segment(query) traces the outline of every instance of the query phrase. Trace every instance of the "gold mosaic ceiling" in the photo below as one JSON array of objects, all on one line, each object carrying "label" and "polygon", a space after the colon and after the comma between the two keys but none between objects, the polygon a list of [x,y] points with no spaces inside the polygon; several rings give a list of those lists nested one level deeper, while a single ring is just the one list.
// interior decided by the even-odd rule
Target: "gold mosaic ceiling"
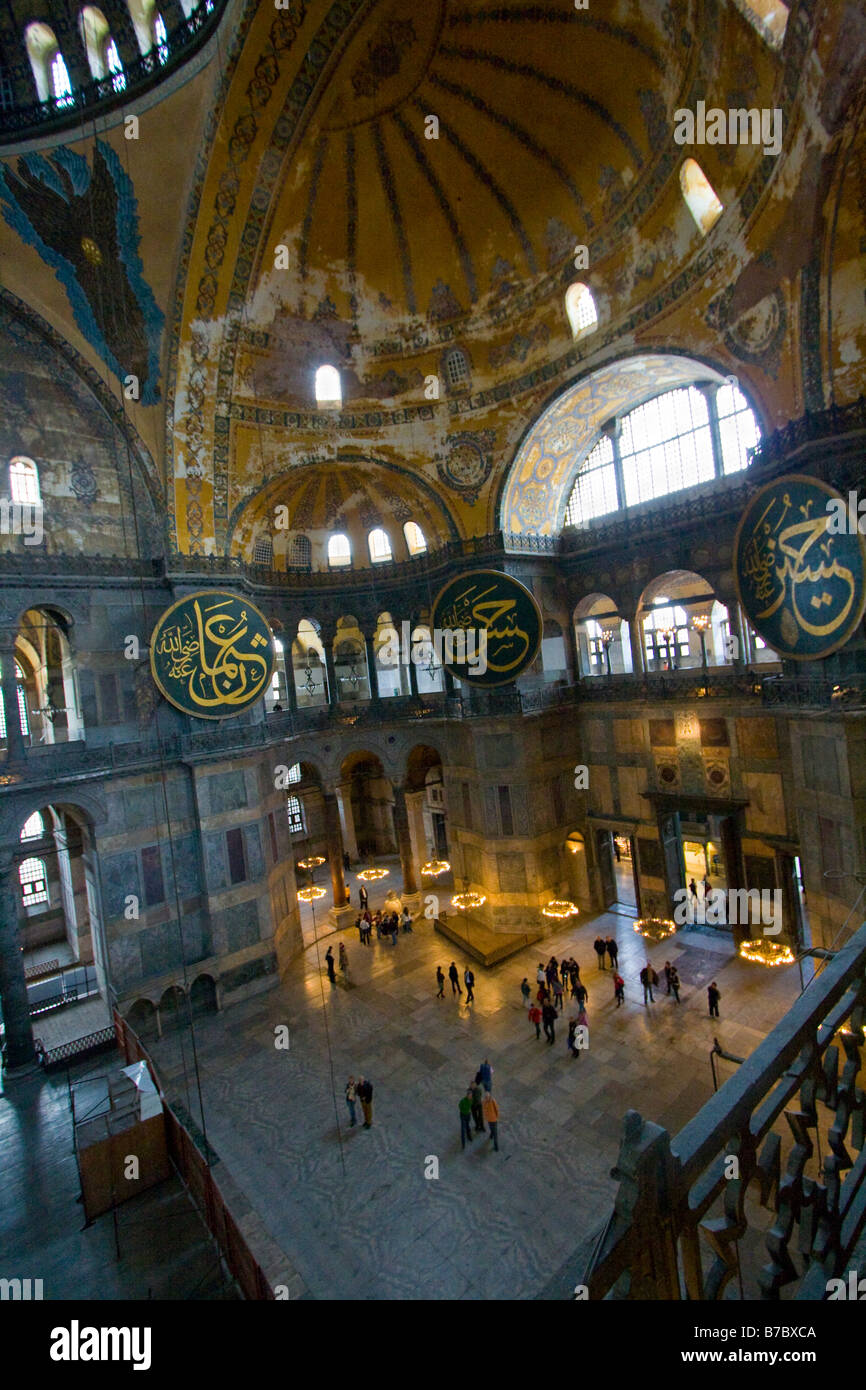
[{"label": "gold mosaic ceiling", "polygon": [[[491,297],[498,299],[562,264],[577,242],[590,244],[648,175],[669,135],[664,112],[677,104],[691,50],[670,39],[674,11],[686,15],[686,4],[622,3],[578,11],[566,4],[484,5],[434,0],[422,6],[404,0],[374,6],[335,68],[269,211],[270,243],[289,246],[297,296],[292,307],[305,316],[337,316],[368,333],[378,322],[417,317],[446,321]],[[263,262],[261,280],[280,293],[279,273]]]}]

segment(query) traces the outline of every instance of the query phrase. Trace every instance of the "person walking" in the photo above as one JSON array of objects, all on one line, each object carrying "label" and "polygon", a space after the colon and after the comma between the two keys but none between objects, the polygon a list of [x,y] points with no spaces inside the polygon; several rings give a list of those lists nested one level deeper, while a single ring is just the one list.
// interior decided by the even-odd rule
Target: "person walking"
[{"label": "person walking", "polygon": [[536,1038],[540,1040],[541,1031],[542,1011],[537,1003],[529,1009],[528,1016],[530,1023],[534,1024],[536,1032]]},{"label": "person walking", "polygon": [[364,1122],[363,1127],[370,1129],[372,1122],[372,1110],[373,1088],[369,1080],[360,1076],[356,1089],[357,1096],[361,1103],[364,1116]]},{"label": "person walking", "polygon": [[350,1116],[350,1127],[356,1126],[356,1102],[357,1096],[354,1078],[350,1076],[346,1085],[345,1092],[345,1097]]},{"label": "person walking", "polygon": [[694,901],[695,907],[697,907],[699,901],[696,881],[694,877],[689,881],[689,891]]},{"label": "person walking", "polygon": [[545,1001],[542,1010],[542,1016],[545,1035],[550,1045],[555,1044],[555,1024],[557,1017],[556,1009],[549,1001]]},{"label": "person walking", "polygon": [[329,946],[325,957],[328,976],[329,980],[332,984],[336,982],[333,948]]},{"label": "person walking", "polygon": [[710,1017],[719,1017],[719,1010],[720,992],[714,980],[707,989],[709,1012]]},{"label": "person walking", "polygon": [[467,1139],[472,1142],[473,1136],[471,1128],[472,1104],[472,1089],[468,1088],[466,1092],[461,1098],[458,1104],[461,1130],[461,1148],[465,1150]]},{"label": "person walking", "polygon": [[616,971],[614,978],[615,997],[618,1009],[624,1002],[624,981],[620,974]]},{"label": "person walking", "polygon": [[528,1009],[530,1005],[531,989],[526,976],[524,977],[521,983],[520,989],[524,1007]]},{"label": "person walking", "polygon": [[571,964],[570,980],[571,982],[571,998],[574,999],[577,995],[577,991],[581,986],[579,966],[574,959]]},{"label": "person walking", "polygon": [[340,941],[339,948],[339,968],[347,982],[348,980],[348,954],[344,943]]},{"label": "person walking", "polygon": [[361,884],[359,888],[359,904],[362,910],[362,912],[367,910],[368,906],[368,891],[365,885]]},{"label": "person walking", "polygon": [[680,1002],[679,992],[680,988],[680,981],[676,967],[672,965],[669,979],[671,992],[673,993],[676,1004]]},{"label": "person walking", "polygon": [[571,1019],[568,1024],[567,1049],[574,1057],[576,1055],[575,1040],[577,1025],[576,1019]]},{"label": "person walking", "polygon": [[444,998],[444,991],[445,975],[441,968],[441,965],[438,965],[436,971],[436,978],[438,989],[437,998]]},{"label": "person walking", "polygon": [[404,934],[412,933],[412,918],[409,912],[408,907],[404,906],[401,921],[402,930]]},{"label": "person walking", "polygon": [[462,990],[459,983],[459,974],[455,962],[452,960],[448,973],[452,986],[452,995],[457,994],[462,995]]},{"label": "person walking", "polygon": [[670,962],[666,960],[663,973],[666,981],[666,994],[670,996],[671,990],[671,973],[673,968]]},{"label": "person walking", "polygon": [[473,971],[468,967],[464,970],[464,982],[466,986],[467,994],[467,1003],[474,1002],[474,985],[475,979]]},{"label": "person walking", "polygon": [[594,943],[594,949],[598,958],[598,965],[600,970],[605,970],[605,960],[606,944],[604,938],[598,937]]},{"label": "person walking", "polygon": [[546,984],[546,972],[543,964],[539,963],[537,971],[537,984],[540,986]]},{"label": "person walking", "polygon": [[344,851],[343,856],[343,863],[344,871],[349,873],[351,866],[351,860],[348,851]]},{"label": "person walking", "polygon": [[486,1056],[479,1068],[478,1077],[486,1093],[490,1093],[492,1089],[492,1081],[493,1069]]},{"label": "person walking", "polygon": [[653,992],[652,994],[654,972],[648,962],[642,969],[640,973],[640,980],[643,987],[644,1001],[645,1006],[650,1002],[654,1002]]},{"label": "person walking", "polygon": [[483,1103],[485,1095],[484,1088],[477,1078],[470,1090],[471,1100],[472,1116],[476,1134],[484,1132]]},{"label": "person walking", "polygon": [[588,1017],[585,1009],[581,1008],[576,1020],[576,1029],[580,1034],[579,1039],[575,1038],[575,1045],[573,1054],[576,1058],[580,1051],[588,1049],[589,1044],[588,1029]]},{"label": "person walking", "polygon": [[616,970],[618,963],[618,946],[616,941],[613,937],[609,937],[606,942],[607,952],[612,969]]},{"label": "person walking", "polygon": [[562,981],[557,977],[554,981],[553,987],[554,995],[554,1003],[557,1010],[561,1012],[563,1008],[563,998],[564,994]]},{"label": "person walking", "polygon": [[536,997],[538,1004],[542,1006],[547,1000],[549,996],[549,991],[545,983],[539,984]]},{"label": "person walking", "polygon": [[498,1138],[499,1108],[491,1093],[487,1093],[483,1103],[483,1117],[486,1122],[489,1133],[489,1138],[493,1141],[494,1151],[499,1151]]},{"label": "person walking", "polygon": [[588,991],[585,985],[581,982],[579,982],[574,993],[579,1008],[584,1006],[588,998]]}]

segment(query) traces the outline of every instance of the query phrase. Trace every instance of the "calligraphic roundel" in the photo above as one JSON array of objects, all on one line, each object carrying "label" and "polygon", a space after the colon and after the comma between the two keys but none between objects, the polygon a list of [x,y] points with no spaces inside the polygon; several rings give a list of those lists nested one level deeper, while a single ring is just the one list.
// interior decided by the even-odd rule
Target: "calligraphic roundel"
[{"label": "calligraphic roundel", "polygon": [[543,621],[541,612],[531,592],[514,578],[500,571],[478,570],[450,581],[437,595],[432,608],[432,636],[435,650],[452,676],[476,685],[494,687],[513,681],[533,663],[542,641]]},{"label": "calligraphic roundel", "polygon": [[163,613],[153,630],[150,647],[151,670],[156,685],[169,702],[182,711],[198,718],[219,719],[236,715],[260,698],[267,688],[274,669],[275,649],[267,618],[247,599],[221,590],[207,590],[184,596]]},{"label": "calligraphic roundel", "polygon": [[785,475],[763,486],[749,502],[739,524],[735,540],[733,566],[740,602],[754,630],[782,657],[803,660],[819,659],[841,648],[858,628],[866,606],[866,546],[858,530],[857,516],[850,513],[845,499],[832,487],[806,475]]}]

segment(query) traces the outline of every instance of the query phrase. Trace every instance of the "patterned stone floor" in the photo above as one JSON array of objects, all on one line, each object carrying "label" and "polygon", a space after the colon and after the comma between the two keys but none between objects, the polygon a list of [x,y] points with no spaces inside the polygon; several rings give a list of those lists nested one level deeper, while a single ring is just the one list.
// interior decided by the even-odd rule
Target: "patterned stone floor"
[{"label": "patterned stone floor", "polygon": [[[459,1299],[531,1298],[543,1294],[559,1271],[571,1271],[576,1252],[599,1226],[616,1189],[609,1171],[616,1160],[624,1113],[631,1106],[675,1133],[713,1093],[708,1054],[715,1036],[734,1054],[746,1056],[793,1002],[799,986],[796,970],[771,972],[735,959],[729,936],[690,931],[649,951],[659,974],[667,958],[676,962],[684,985],[680,1006],[663,994],[645,1008],[637,975],[645,958],[644,942],[632,932],[633,916],[624,912],[586,920],[488,971],[476,966],[476,1002],[435,997],[434,967],[464,960],[425,922],[393,945],[361,948],[354,930],[344,934],[350,957],[350,983],[329,984],[322,964],[327,943],[309,948],[280,987],[195,1025],[206,1134],[315,1298]],[[519,984],[525,974],[533,981],[538,959],[574,953],[589,991],[590,1048],[576,1061],[567,1055],[563,1022],[554,1047],[536,1040],[521,1003]],[[482,1138],[460,1149],[457,1101],[485,1055],[491,1060],[501,1119],[499,1154]],[[200,1121],[188,1035],[177,1034],[153,1046],[154,1057],[168,1086]],[[368,1074],[374,1085],[373,1129],[349,1128],[343,1091],[347,1075]],[[616,1011],[610,972],[598,971],[591,943],[599,932],[618,937],[627,1003]],[[714,977],[722,992],[720,1021],[708,1019],[705,986]],[[290,1049],[275,1048],[275,1027],[288,1025]],[[733,1065],[720,1063],[722,1081]]]}]

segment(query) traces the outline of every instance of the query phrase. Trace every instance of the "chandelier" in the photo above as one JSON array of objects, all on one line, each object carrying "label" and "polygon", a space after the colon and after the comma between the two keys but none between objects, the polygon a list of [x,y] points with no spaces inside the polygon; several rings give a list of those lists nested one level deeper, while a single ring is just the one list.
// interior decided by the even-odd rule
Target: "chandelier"
[{"label": "chandelier", "polygon": [[359,879],[368,882],[379,881],[385,877],[389,876],[390,870],[386,868],[370,868],[361,871],[355,876]]},{"label": "chandelier", "polygon": [[427,862],[421,866],[420,873],[432,876],[438,876],[449,871],[451,867],[450,862],[443,860],[434,859]]},{"label": "chandelier", "polygon": [[675,933],[677,929],[676,923],[668,919],[650,918],[643,918],[636,921],[633,929],[645,938],[652,941],[661,941]]},{"label": "chandelier", "polygon": [[325,889],[314,886],[309,886],[298,891],[297,896],[300,901],[307,902],[312,902],[325,896]]},{"label": "chandelier", "polygon": [[326,862],[324,856],[312,856],[305,859],[298,861],[298,867],[307,870],[312,870],[320,866]]},{"label": "chandelier", "polygon": [[452,906],[462,911],[467,911],[479,907],[487,900],[485,894],[473,891],[465,891],[454,896],[451,900]]},{"label": "chandelier", "polygon": [[542,914],[550,918],[561,919],[565,919],[571,916],[579,914],[579,910],[576,904],[568,900],[552,900],[545,905],[541,910]]},{"label": "chandelier", "polygon": [[768,940],[764,937],[741,942],[738,955],[745,960],[756,962],[771,967],[795,963],[796,957],[788,944]]}]

